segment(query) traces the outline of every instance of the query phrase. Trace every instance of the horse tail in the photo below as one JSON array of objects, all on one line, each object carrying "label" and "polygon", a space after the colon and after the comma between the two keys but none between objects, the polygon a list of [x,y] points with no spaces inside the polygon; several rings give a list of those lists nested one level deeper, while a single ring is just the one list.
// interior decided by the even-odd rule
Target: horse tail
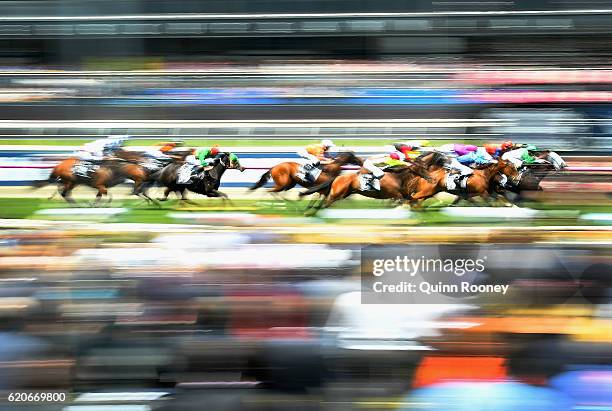
[{"label": "horse tail", "polygon": [[58,181],[58,177],[55,173],[55,170],[53,170],[48,178],[44,180],[39,180],[33,181],[31,185],[32,189],[37,189],[41,188]]},{"label": "horse tail", "polygon": [[271,170],[269,170],[263,174],[260,178],[257,183],[256,183],[248,189],[250,190],[255,190],[262,187],[263,186],[268,182],[271,176]]},{"label": "horse tail", "polygon": [[320,191],[326,189],[331,186],[334,181],[334,179],[329,179],[329,180],[325,182],[307,189],[307,190],[304,191],[299,193],[300,198],[301,197],[319,192]]}]

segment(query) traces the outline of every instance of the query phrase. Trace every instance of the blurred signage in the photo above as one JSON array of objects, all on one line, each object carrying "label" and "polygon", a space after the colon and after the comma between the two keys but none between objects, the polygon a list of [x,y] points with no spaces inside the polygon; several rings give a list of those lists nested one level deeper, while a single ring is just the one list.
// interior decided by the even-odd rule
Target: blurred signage
[{"label": "blurred signage", "polygon": [[514,71],[506,70],[500,71],[476,71],[465,73],[460,73],[455,76],[455,80],[472,84],[565,84],[588,83],[612,83],[612,70],[518,70]]},{"label": "blurred signage", "polygon": [[83,59],[83,69],[92,71],[105,70],[117,71],[132,70],[162,70],[164,67],[164,62],[162,58],[150,57],[127,57],[123,58],[115,57],[99,57],[91,58],[92,57]]}]

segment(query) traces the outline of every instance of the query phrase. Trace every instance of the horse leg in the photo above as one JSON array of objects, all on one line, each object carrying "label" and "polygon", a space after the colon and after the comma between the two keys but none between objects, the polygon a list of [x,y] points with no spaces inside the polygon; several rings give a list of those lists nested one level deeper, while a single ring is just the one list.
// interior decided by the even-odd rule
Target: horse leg
[{"label": "horse leg", "polygon": [[149,194],[145,191],[144,191],[140,193],[141,196],[145,198],[148,203],[152,203],[154,205],[159,208],[161,208],[161,203],[148,195]]},{"label": "horse leg", "polygon": [[178,192],[180,196],[179,202],[179,206],[181,206],[183,204],[187,204],[195,206],[199,205],[197,203],[193,201],[188,199],[186,195],[187,195],[187,190],[184,188],[180,190],[177,190],[177,194]]},{"label": "horse leg", "polygon": [[492,206],[493,204],[494,199],[493,198],[488,191],[486,191],[482,193],[481,192],[480,196],[484,202],[486,206]]},{"label": "horse leg", "polygon": [[315,214],[318,210],[328,208],[334,203],[339,200],[346,198],[352,194],[353,192],[350,182],[341,187],[335,187],[333,184],[328,195],[324,197],[318,205],[314,212],[308,215]]},{"label": "horse leg", "polygon": [[165,188],[164,193],[164,197],[162,198],[158,198],[158,201],[167,201],[169,195],[172,191],[171,188]]},{"label": "horse leg", "polygon": [[[99,205],[101,201],[103,196],[107,196],[108,195],[108,191],[104,185],[100,184],[94,187],[98,189],[95,202],[91,205],[95,206]],[[111,200],[112,201],[113,200],[109,199],[109,204]]]},{"label": "horse leg", "polygon": [[324,200],[324,196],[320,193],[318,193],[318,196],[313,196],[307,205],[306,209],[304,210],[305,212],[312,208],[316,205],[320,203]]},{"label": "horse leg", "polygon": [[424,209],[423,203],[426,199],[431,197],[436,194],[436,190],[435,186],[431,186],[422,189],[412,195],[409,201],[410,207],[416,209]]},{"label": "horse leg", "polygon": [[283,196],[279,193],[292,189],[296,184],[296,182],[287,178],[283,180],[288,180],[283,186],[277,184],[276,186],[269,190],[273,197],[282,202],[291,204],[294,210],[298,212],[298,203]]},{"label": "horse leg", "polygon": [[416,210],[420,210],[424,208],[423,205],[423,203],[425,199],[423,198],[415,199],[413,198],[409,200],[409,203],[410,209]]},{"label": "horse leg", "polygon": [[[149,204],[150,202],[147,196],[143,195],[142,190],[142,185],[143,185],[142,181],[134,181],[134,185],[131,194],[136,196],[140,199]],[[139,202],[137,205],[140,204]]]},{"label": "horse leg", "polygon": [[276,185],[272,188],[267,191],[272,194],[276,199],[279,199],[284,202],[288,200],[282,197],[279,193],[288,190],[292,188],[296,185],[296,181],[288,174],[281,175],[273,175],[274,184]]},{"label": "horse leg", "polygon": [[63,187],[60,193],[60,194],[64,200],[68,202],[70,204],[74,204],[76,203],[74,199],[72,198],[71,193],[75,186],[75,184],[71,182],[66,182],[68,183],[64,183]]},{"label": "horse leg", "polygon": [[212,190],[206,195],[209,197],[220,197],[222,200],[225,207],[226,203],[230,205],[231,206],[233,206],[233,204],[227,195],[227,194],[217,190]]},{"label": "horse leg", "polygon": [[56,189],[56,191],[49,197],[46,199],[49,201],[53,199],[59,194],[61,195],[62,188],[62,184],[57,184]]},{"label": "horse leg", "polygon": [[144,199],[147,203],[148,204],[152,204],[160,208],[161,204],[157,201],[149,196],[147,192],[147,188],[146,185],[147,184],[142,181],[138,182],[135,182],[134,188],[132,194]]}]

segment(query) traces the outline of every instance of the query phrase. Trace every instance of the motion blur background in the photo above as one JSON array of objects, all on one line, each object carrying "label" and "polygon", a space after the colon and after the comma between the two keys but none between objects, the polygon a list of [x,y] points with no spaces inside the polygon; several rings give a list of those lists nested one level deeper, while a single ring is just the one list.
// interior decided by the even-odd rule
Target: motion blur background
[{"label": "motion blur background", "polygon": [[[379,0],[68,0],[0,1],[0,369],[0,390],[68,390],[70,409],[158,410],[413,409],[555,409],[612,410],[612,342],[610,258],[612,111],[612,1],[530,0],[487,1]],[[271,165],[294,157],[295,148],[325,138],[365,156],[396,140],[429,139],[434,145],[449,142],[500,142],[507,139],[555,150],[567,160],[572,170],[550,176],[522,208],[470,212],[390,210],[373,201],[354,201],[318,218],[304,218],[293,206],[245,196],[243,189]],[[85,142],[110,134],[130,134],[133,148],[177,138],[194,147],[216,143],[239,154],[248,172],[229,171],[221,187],[237,200],[235,208],[219,210],[214,200],[202,200],[199,210],[152,209],[122,198],[110,209],[76,212],[24,187],[48,174],[47,168]],[[491,269],[517,279],[513,286],[533,291],[533,300],[510,307],[473,298],[458,305],[361,305],[359,297],[360,247],[367,244],[439,244],[457,255],[492,255]],[[69,405],[36,404],[19,409],[63,409]]]}]

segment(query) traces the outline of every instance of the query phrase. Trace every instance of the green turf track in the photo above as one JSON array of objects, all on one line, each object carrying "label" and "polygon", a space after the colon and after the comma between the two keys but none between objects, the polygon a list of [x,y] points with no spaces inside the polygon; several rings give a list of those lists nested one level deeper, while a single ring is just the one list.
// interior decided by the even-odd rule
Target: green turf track
[{"label": "green turf track", "polygon": [[[146,223],[183,223],[168,216],[170,212],[180,210],[176,200],[171,200],[163,204],[161,208],[148,205],[141,200],[117,200],[112,203],[112,207],[125,207],[130,211],[105,221],[113,222]],[[597,205],[573,207],[569,210],[561,206],[541,204],[529,204],[533,208],[546,210],[546,217],[527,221],[523,220],[512,221],[500,219],[499,223],[505,225],[585,225],[590,224],[577,218],[580,213],[609,212],[609,206]],[[0,198],[0,218],[22,218],[37,219],[44,218],[34,213],[42,209],[71,207],[62,200],[51,200],[31,198]],[[265,215],[276,215],[294,217],[302,217],[307,201],[303,200],[284,203],[267,200],[238,200],[233,200],[233,206],[223,209],[229,212],[240,212],[246,209],[250,212]],[[432,225],[463,225],[480,224],[495,225],[495,221],[481,221],[477,219],[468,220],[464,219],[459,220],[450,218],[438,212],[438,207],[446,205],[434,199],[429,199],[425,210],[416,213],[416,218],[405,222],[409,224]],[[392,206],[387,203],[369,199],[349,199],[333,205],[335,209],[351,208],[368,209],[378,209]],[[217,212],[221,206],[220,199],[195,199],[202,208],[214,208]],[[81,200],[78,204],[87,208],[88,204]],[[376,220],[376,214],[374,210],[372,219]],[[389,224],[387,219],[383,224]]]}]

